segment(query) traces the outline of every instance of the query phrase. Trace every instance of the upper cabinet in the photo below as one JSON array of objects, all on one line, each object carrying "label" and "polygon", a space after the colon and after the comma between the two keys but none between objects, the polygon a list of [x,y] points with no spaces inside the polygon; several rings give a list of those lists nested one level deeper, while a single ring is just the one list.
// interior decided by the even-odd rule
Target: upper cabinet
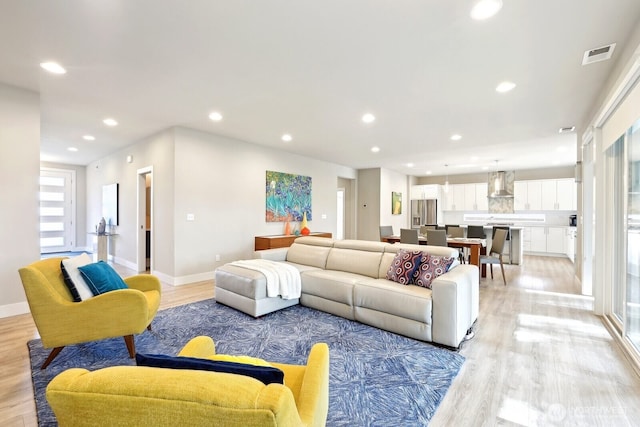
[{"label": "upper cabinet", "polygon": [[488,206],[487,195],[488,187],[487,183],[474,183],[470,184],[454,184],[448,186],[448,192],[443,193],[444,210],[455,211],[488,211]]},{"label": "upper cabinet", "polygon": [[415,185],[411,187],[410,196],[410,200],[435,199],[439,199],[440,186],[436,184],[430,184],[428,185]]},{"label": "upper cabinet", "polygon": [[530,210],[575,210],[577,205],[576,196],[576,184],[571,177],[566,179],[533,180],[531,181],[516,181],[514,188],[514,209],[517,211]]}]

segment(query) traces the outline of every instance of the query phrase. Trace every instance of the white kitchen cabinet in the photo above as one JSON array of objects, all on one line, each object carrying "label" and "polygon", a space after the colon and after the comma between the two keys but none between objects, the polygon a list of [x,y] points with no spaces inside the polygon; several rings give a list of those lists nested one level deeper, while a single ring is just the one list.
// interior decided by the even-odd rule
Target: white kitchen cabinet
[{"label": "white kitchen cabinet", "polygon": [[573,177],[568,179],[560,179],[556,180],[557,204],[557,210],[577,210],[577,186]]},{"label": "white kitchen cabinet", "polygon": [[566,227],[547,227],[547,245],[546,252],[556,254],[565,254],[566,250]]},{"label": "white kitchen cabinet", "polygon": [[475,183],[475,209],[473,210],[480,211],[488,211],[488,183],[484,182],[485,183]]},{"label": "white kitchen cabinet", "polygon": [[543,253],[552,254],[565,254],[567,249],[566,234],[567,227],[557,226],[532,226],[530,227],[525,227],[524,234],[524,241],[523,248],[525,252]]},{"label": "white kitchen cabinet", "polygon": [[542,210],[542,181],[516,181],[514,184],[514,209],[519,211],[526,210],[526,211],[533,210]]},{"label": "white kitchen cabinet", "polygon": [[541,187],[541,210],[556,210],[557,204],[557,185],[556,180],[544,180],[540,181]]},{"label": "white kitchen cabinet", "polygon": [[415,185],[411,187],[410,192],[410,199],[412,200],[435,199],[439,199],[440,186],[436,184],[428,184],[424,185]]},{"label": "white kitchen cabinet", "polygon": [[443,188],[443,201],[444,205],[443,210],[447,211],[451,211],[456,210],[456,199],[455,194],[457,189],[457,185],[448,185]]},{"label": "white kitchen cabinet", "polygon": [[530,227],[530,248],[531,252],[536,252],[543,253],[547,252],[547,244],[546,227]]},{"label": "white kitchen cabinet", "polygon": [[419,200],[424,199],[424,196],[423,185],[413,185],[415,186],[411,186],[410,193],[410,200]]},{"label": "white kitchen cabinet", "polygon": [[514,210],[519,211],[528,210],[528,186],[526,181],[514,181]]},{"label": "white kitchen cabinet", "polygon": [[472,211],[476,210],[476,193],[475,184],[464,184],[464,197],[463,210],[468,211]]},{"label": "white kitchen cabinet", "polygon": [[576,185],[573,178],[559,179],[520,181],[514,182],[514,209],[517,211],[524,211],[528,210],[532,211],[541,210],[549,211],[556,210],[576,210]]}]

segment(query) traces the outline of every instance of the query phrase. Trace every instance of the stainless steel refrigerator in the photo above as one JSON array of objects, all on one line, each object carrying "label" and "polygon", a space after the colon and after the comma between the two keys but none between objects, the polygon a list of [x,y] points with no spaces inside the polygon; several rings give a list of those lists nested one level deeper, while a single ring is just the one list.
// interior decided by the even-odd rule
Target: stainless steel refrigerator
[{"label": "stainless steel refrigerator", "polygon": [[411,206],[412,228],[418,228],[423,225],[433,224],[437,224],[437,199],[427,199],[423,200],[411,200]]}]

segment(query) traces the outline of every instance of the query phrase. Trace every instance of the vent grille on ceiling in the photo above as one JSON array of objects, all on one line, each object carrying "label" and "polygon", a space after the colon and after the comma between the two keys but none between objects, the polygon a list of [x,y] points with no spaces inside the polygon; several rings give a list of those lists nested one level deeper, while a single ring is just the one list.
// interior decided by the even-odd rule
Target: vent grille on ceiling
[{"label": "vent grille on ceiling", "polygon": [[596,48],[585,51],[583,58],[582,65],[585,65],[593,63],[610,59],[612,55],[616,45],[615,43],[609,45]]}]

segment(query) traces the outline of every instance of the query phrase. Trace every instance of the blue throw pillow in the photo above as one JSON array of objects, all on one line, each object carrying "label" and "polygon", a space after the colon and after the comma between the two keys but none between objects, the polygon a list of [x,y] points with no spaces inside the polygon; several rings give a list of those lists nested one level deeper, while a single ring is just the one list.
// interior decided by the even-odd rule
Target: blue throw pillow
[{"label": "blue throw pillow", "polygon": [[136,353],[136,362],[138,366],[142,366],[177,369],[203,370],[249,376],[258,380],[265,384],[275,383],[284,384],[284,374],[282,370],[272,367],[259,366],[232,362],[220,361],[212,361],[204,359],[180,356],[176,357],[172,356],[152,354],[144,354]]},{"label": "blue throw pillow", "polygon": [[118,274],[111,266],[103,261],[78,267],[82,276],[94,295],[102,294],[111,291],[121,289],[127,289],[128,287],[121,277]]}]

